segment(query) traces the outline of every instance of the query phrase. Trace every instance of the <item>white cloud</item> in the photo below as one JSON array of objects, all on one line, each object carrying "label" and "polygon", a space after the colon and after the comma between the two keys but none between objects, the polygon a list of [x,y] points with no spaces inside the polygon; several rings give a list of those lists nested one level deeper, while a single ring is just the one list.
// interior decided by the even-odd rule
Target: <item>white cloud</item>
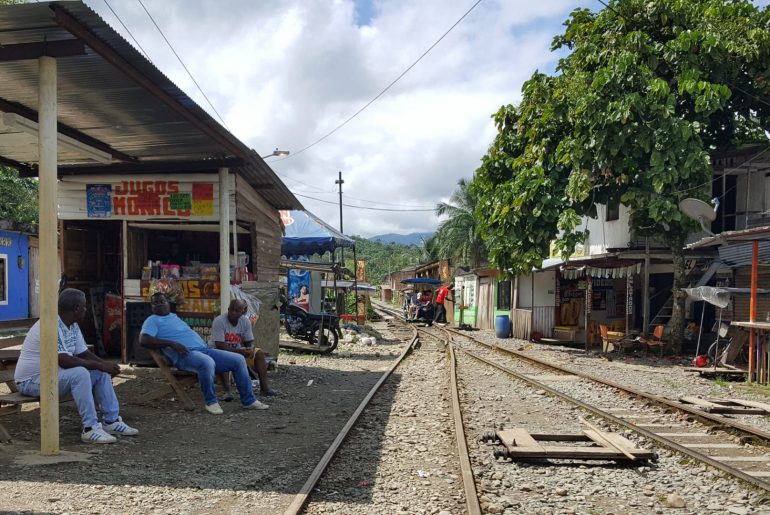
[{"label": "white cloud", "polygon": [[[356,26],[356,8],[351,0],[259,2],[244,0],[144,0],[145,4],[234,134],[264,155],[277,147],[295,152],[323,136],[363,106],[409,66],[474,3],[470,0],[380,0],[373,3],[373,15],[365,26]],[[556,57],[549,53],[550,41],[571,9],[579,4],[574,1],[485,0],[384,96],[338,132],[302,154],[283,160],[267,160],[281,177],[291,177],[307,184],[285,179],[291,190],[335,202],[337,171],[343,172],[346,203],[395,208],[381,203],[428,206],[449,198],[459,178],[470,178],[495,134],[491,115],[503,104],[517,101],[522,82],[537,68],[552,68]],[[135,0],[111,0],[111,4],[159,68],[207,110],[211,110]],[[345,208],[345,233],[366,235],[433,230],[438,222],[432,213],[378,212]],[[338,207],[300,197],[307,208],[336,226],[338,222]],[[101,0],[88,1],[118,32],[125,32]]]}]

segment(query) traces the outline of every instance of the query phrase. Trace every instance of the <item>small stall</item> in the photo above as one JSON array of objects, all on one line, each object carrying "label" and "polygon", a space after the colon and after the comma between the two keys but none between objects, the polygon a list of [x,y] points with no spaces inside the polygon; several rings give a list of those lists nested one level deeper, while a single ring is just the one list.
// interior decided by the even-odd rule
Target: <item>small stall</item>
[{"label": "small stall", "polygon": [[555,293],[556,307],[553,332],[553,339],[559,341],[585,343],[586,350],[599,343],[602,325],[617,336],[628,336],[633,326],[634,302],[634,292],[641,289],[638,276],[643,264],[629,260],[605,259],[580,263],[560,264],[555,277]]},{"label": "small stall", "polygon": [[[744,276],[748,282],[749,294],[748,305],[739,306],[737,301],[732,326],[746,329],[749,333],[748,354],[748,381],[764,384],[770,384],[770,298],[760,304],[760,282],[768,280],[767,276],[761,273],[759,264],[765,264],[770,261],[770,225],[740,230],[723,232],[716,235],[709,236],[689,245],[689,249],[717,246],[721,263],[734,269],[734,274],[739,277]],[[740,281],[736,281],[737,286],[744,286]],[[741,270],[746,270],[746,274],[741,274]]]},{"label": "small stall", "polygon": [[[158,291],[166,294],[172,302],[172,309],[206,340],[209,335],[213,319],[223,311],[223,287],[227,287],[226,299],[230,298],[230,284],[243,285],[246,290],[256,285],[254,274],[256,224],[248,209],[239,210],[239,194],[252,189],[237,172],[225,175],[227,194],[220,195],[220,177],[218,173],[174,174],[149,175],[143,180],[125,180],[116,175],[82,175],[62,177],[59,190],[59,215],[62,231],[63,274],[69,286],[77,287],[87,292],[93,314],[93,335],[106,352],[120,353],[124,360],[138,363],[151,362],[149,356],[138,344],[139,331],[145,318],[151,314],[148,296]],[[275,343],[258,341],[273,358],[277,353],[277,337]],[[225,221],[226,247],[221,246],[221,218],[223,214],[229,218]],[[224,210],[220,209],[221,198],[228,200]]]},{"label": "small stall", "polygon": [[[281,218],[286,232],[282,239],[281,254],[287,258],[283,263],[287,270],[287,298],[290,303],[303,302],[306,297],[311,301],[307,306],[313,308],[320,309],[319,303],[325,298],[321,294],[320,287],[321,273],[324,280],[330,271],[333,281],[342,279],[341,273],[344,266],[344,248],[352,249],[354,263],[356,258],[355,240],[344,235],[309,211],[281,211]],[[316,263],[315,270],[309,260],[312,255],[324,256],[329,251],[330,261],[326,263]],[[344,314],[344,303],[336,302],[335,311],[339,314]],[[339,258],[335,255],[338,248],[340,252]],[[357,283],[354,278],[354,292]]]},{"label": "small stall", "polygon": [[35,315],[30,314],[35,300],[34,277],[35,271],[31,268],[38,263],[30,261],[30,235],[35,232],[33,227],[22,227],[22,225],[4,221],[0,221],[0,321],[23,320]]}]

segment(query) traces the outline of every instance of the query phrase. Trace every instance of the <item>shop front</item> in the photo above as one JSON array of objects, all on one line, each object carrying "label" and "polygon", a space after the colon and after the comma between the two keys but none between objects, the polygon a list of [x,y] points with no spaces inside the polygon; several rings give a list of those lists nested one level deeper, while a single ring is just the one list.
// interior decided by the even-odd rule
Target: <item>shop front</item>
[{"label": "shop front", "polygon": [[0,321],[7,321],[25,319],[30,316],[30,267],[29,250],[30,244],[29,235],[21,231],[5,230],[0,230]]},{"label": "shop front", "polygon": [[613,261],[575,267],[571,266],[562,266],[556,275],[555,295],[556,305],[553,339],[586,344],[586,349],[601,343],[600,326],[606,326],[609,331],[627,335],[633,330],[634,319],[635,293],[641,291],[640,273],[641,263],[626,261]]},{"label": "shop front", "polygon": [[[236,173],[227,173],[224,225],[220,205],[220,178],[218,173],[174,174],[145,175],[141,180],[127,180],[121,175],[78,175],[61,178],[59,190],[59,215],[61,231],[62,273],[67,285],[83,290],[89,298],[89,314],[83,328],[87,338],[93,337],[102,352],[121,355],[124,362],[149,363],[152,358],[137,344],[142,322],[151,314],[149,296],[162,291],[171,301],[173,310],[204,339],[208,339],[213,319],[223,311],[222,302],[236,295],[250,297],[249,292],[264,286],[255,282],[254,265],[265,260],[256,249],[257,215],[246,206],[239,210],[239,197],[250,188]],[[275,338],[264,339],[264,331],[256,341],[270,356],[277,356],[277,327]],[[221,237],[223,230],[227,237],[223,248]],[[260,313],[251,310],[252,322]],[[280,231],[275,210],[275,227]]]}]

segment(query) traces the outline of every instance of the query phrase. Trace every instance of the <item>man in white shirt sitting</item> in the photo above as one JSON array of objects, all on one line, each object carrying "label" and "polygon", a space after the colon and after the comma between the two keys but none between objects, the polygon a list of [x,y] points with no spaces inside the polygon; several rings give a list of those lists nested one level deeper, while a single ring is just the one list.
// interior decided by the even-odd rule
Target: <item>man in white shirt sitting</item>
[{"label": "man in white shirt sitting", "polygon": [[[88,349],[78,325],[86,313],[86,296],[81,290],[67,288],[60,293],[58,301],[58,377],[59,395],[63,397],[72,394],[84,427],[80,440],[89,443],[113,443],[118,440],[112,435],[138,435],[138,430],[125,424],[119,415],[119,405],[111,379],[120,372],[119,365],[101,359]],[[23,343],[14,378],[19,392],[25,395],[40,397],[40,322],[38,321],[30,329]],[[97,402],[103,415],[104,425],[99,422],[96,409]]]}]

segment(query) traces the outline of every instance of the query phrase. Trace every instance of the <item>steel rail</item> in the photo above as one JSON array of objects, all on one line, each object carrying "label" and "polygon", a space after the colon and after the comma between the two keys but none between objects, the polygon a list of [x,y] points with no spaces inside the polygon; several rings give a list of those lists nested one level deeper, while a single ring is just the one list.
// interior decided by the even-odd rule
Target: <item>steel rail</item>
[{"label": "steel rail", "polygon": [[466,506],[469,515],[481,515],[481,510],[470,460],[463,422],[458,389],[457,385],[456,360],[453,345],[446,345],[450,366],[450,386],[453,417],[458,454],[466,499]]},{"label": "steel rail", "polygon": [[761,439],[770,442],[770,432],[765,431],[747,424],[727,419],[718,415],[704,412],[696,408],[687,406],[666,398],[606,379],[595,376],[591,374],[538,359],[507,348],[485,342],[466,334],[461,333],[453,329],[443,328],[449,332],[469,339],[481,345],[497,351],[517,357],[531,363],[572,375],[614,388],[665,407],[674,409],[684,412],[697,418],[736,430]]},{"label": "steel rail", "polygon": [[[456,361],[453,347],[448,344],[448,339],[439,337],[447,350],[450,367],[450,394],[451,398],[454,429],[464,491],[466,499],[466,507],[469,515],[481,515],[482,512],[472,468],[463,421],[457,382]],[[378,304],[378,309],[390,314],[399,320],[404,321],[401,313],[393,309]],[[418,334],[423,332],[434,338],[438,338],[435,334],[423,329],[417,329]],[[446,336],[451,337],[449,332]]]},{"label": "steel rail", "polygon": [[770,483],[757,478],[699,452],[695,451],[669,439],[602,410],[578,399],[574,398],[532,378],[526,376],[458,346],[457,348],[471,357],[508,374],[539,389],[543,390],[572,404],[576,405],[589,412],[613,423],[627,428],[680,453],[707,464],[766,491],[770,491]]},{"label": "steel rail", "polygon": [[419,340],[418,331],[414,328],[414,334],[408,345],[389,369],[385,371],[377,382],[370,390],[353,413],[324,454],[296,496],[284,512],[284,515],[297,515],[301,513],[313,489],[321,477],[359,417],[382,385],[400,364],[406,356],[410,354]]}]

